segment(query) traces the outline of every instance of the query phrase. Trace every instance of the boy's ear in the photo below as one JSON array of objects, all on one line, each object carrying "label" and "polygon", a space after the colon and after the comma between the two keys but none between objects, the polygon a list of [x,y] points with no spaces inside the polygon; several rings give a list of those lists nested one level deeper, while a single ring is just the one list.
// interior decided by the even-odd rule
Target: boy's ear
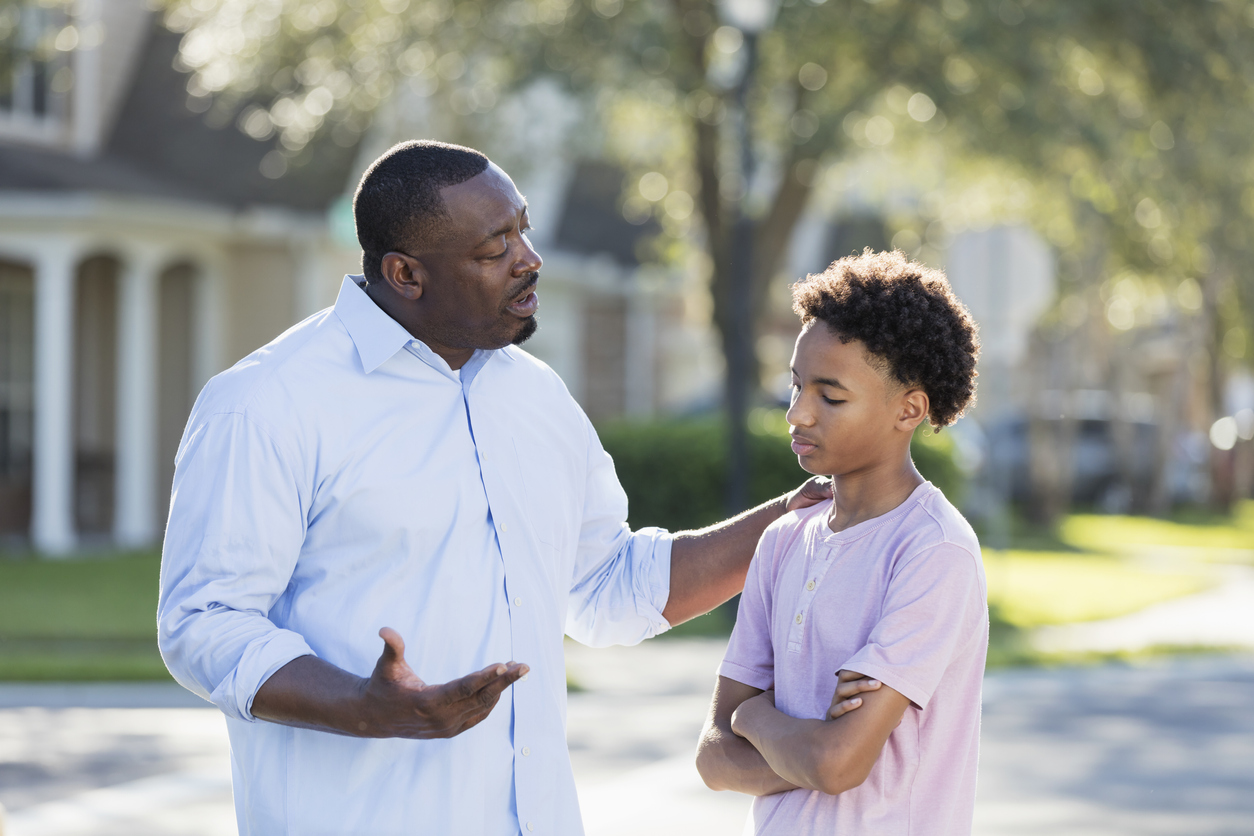
[{"label": "boy's ear", "polygon": [[926,419],[930,411],[930,400],[926,392],[919,388],[910,387],[900,394],[897,424],[899,429],[911,433]]},{"label": "boy's ear", "polygon": [[427,271],[420,260],[404,253],[390,252],[383,256],[380,267],[385,282],[400,296],[410,301],[415,301],[421,297],[428,279]]}]

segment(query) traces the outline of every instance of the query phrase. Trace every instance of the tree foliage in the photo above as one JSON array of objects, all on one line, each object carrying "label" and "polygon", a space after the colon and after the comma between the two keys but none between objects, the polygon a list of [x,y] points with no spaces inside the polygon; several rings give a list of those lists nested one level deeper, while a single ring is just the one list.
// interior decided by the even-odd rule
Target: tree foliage
[{"label": "tree foliage", "polygon": [[[695,242],[708,257],[716,321],[727,341],[750,337],[730,332],[727,289],[732,231],[743,212],[753,219],[755,308],[759,310],[800,215],[815,192],[840,183],[825,173],[834,161],[873,154],[898,160],[919,179],[902,183],[907,205],[897,210],[905,241],[939,246],[963,228],[1009,218],[1030,220],[1059,250],[1065,280],[1090,284],[1112,277],[1174,309],[1208,309],[1219,343],[1235,328],[1247,334],[1254,283],[1248,268],[1254,213],[1254,49],[1254,3],[1224,0],[1184,5],[1163,0],[782,0],[772,27],[761,37],[760,63],[748,101],[754,150],[761,163],[750,183],[744,181],[731,96],[744,59],[743,34],[720,23],[719,7],[706,0],[171,0],[168,25],[186,32],[181,59],[194,73],[190,92],[235,115],[242,129],[261,139],[274,135],[297,164],[312,138],[329,129],[342,143],[355,140],[383,104],[434,98],[470,132],[519,89],[541,78],[553,79],[588,109],[602,145],[629,169],[621,207],[630,220],[657,216],[669,234],[657,251]],[[936,160],[941,171],[917,174],[919,160]],[[526,114],[514,115],[513,129],[527,132]]]}]

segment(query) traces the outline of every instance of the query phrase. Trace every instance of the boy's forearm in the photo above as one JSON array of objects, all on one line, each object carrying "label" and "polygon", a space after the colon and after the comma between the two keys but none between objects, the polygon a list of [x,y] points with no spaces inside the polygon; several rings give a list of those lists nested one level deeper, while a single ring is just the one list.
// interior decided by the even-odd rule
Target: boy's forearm
[{"label": "boy's forearm", "polygon": [[773,772],[797,787],[812,790],[827,791],[822,759],[821,744],[831,729],[830,725],[818,720],[793,718],[780,711],[769,701],[756,698],[741,704],[734,717],[734,731],[745,738]]},{"label": "boy's forearm", "polygon": [[728,728],[707,725],[699,744],[697,759],[698,770],[707,786],[716,791],[733,791],[755,796],[769,795],[796,789],[796,785],[780,777],[748,740],[736,735]]}]

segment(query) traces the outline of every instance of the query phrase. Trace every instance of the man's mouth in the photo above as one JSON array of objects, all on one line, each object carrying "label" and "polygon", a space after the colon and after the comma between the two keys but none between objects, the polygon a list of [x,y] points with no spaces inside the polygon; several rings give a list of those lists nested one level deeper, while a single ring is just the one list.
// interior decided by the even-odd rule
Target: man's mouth
[{"label": "man's mouth", "polygon": [[538,284],[538,278],[530,282],[526,289],[517,296],[506,306],[506,310],[515,315],[524,318],[534,315],[538,307],[538,297],[535,291]]},{"label": "man's mouth", "polygon": [[817,445],[799,436],[794,435],[792,438],[791,447],[794,453],[799,456],[805,456],[817,449]]}]

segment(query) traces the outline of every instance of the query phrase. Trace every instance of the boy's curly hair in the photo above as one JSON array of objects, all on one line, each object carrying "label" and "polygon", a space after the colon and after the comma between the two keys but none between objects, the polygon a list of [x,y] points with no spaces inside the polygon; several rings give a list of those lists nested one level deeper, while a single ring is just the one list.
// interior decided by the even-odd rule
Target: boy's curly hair
[{"label": "boy's curly hair", "polygon": [[912,261],[899,251],[874,252],[868,247],[862,255],[840,258],[821,273],[809,275],[793,287],[793,308],[805,325],[816,319],[823,321],[842,342],[861,341],[872,356],[882,359],[890,373],[904,386],[917,386],[927,393],[930,403],[929,421],[937,430],[954,422],[974,400],[977,357],[980,347],[976,324],[965,306],[955,297],[943,273]]}]

